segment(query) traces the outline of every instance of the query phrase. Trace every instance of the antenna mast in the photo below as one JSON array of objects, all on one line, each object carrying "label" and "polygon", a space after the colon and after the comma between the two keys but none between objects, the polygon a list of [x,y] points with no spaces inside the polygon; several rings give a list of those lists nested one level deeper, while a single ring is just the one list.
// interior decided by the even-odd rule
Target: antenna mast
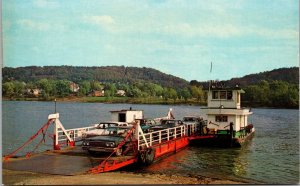
[{"label": "antenna mast", "polygon": [[210,70],[210,74],[209,87],[209,91],[210,93],[211,81],[213,80],[211,80],[212,66],[212,61],[211,63]]}]

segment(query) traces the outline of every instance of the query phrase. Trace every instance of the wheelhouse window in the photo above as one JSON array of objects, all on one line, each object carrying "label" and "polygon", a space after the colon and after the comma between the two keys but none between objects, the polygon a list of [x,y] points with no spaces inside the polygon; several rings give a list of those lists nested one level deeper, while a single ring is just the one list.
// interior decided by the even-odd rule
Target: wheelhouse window
[{"label": "wheelhouse window", "polygon": [[217,115],[219,116],[215,116],[215,121],[218,122],[228,122],[228,116]]},{"label": "wheelhouse window", "polygon": [[215,99],[220,100],[218,99],[225,100],[232,100],[233,95],[232,92],[233,91],[227,91],[221,90],[223,91],[212,91],[212,99]]},{"label": "wheelhouse window", "polygon": [[231,100],[232,98],[232,91],[227,91],[227,100]]},{"label": "wheelhouse window", "polygon": [[213,91],[212,94],[213,98],[212,96],[212,99],[219,99],[219,91]]},{"label": "wheelhouse window", "polygon": [[226,99],[226,91],[220,91],[220,99]]}]

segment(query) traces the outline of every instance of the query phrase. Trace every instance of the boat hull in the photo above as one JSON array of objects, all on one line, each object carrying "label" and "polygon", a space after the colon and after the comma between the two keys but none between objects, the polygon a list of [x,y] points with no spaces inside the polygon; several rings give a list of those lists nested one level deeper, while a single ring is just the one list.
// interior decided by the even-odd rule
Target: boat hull
[{"label": "boat hull", "polygon": [[214,137],[206,138],[200,138],[196,140],[192,140],[190,144],[193,145],[209,147],[241,147],[246,144],[249,140],[251,140],[255,133],[254,129],[252,132],[248,133],[245,137],[233,138],[232,139],[230,135],[214,135]]}]

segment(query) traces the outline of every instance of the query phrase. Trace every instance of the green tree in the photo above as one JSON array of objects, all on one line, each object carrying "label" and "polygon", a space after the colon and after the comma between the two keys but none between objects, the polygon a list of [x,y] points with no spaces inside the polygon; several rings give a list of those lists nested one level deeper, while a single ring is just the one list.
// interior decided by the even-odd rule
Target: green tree
[{"label": "green tree", "polygon": [[298,108],[299,106],[299,87],[300,86],[296,85],[291,84],[290,86],[289,84],[289,88],[286,96],[289,98],[287,98],[288,102],[288,106],[292,108]]},{"label": "green tree", "polygon": [[111,83],[107,83],[105,87],[105,96],[108,97],[114,97],[116,93],[117,90],[115,84]]},{"label": "green tree", "polygon": [[14,95],[18,97],[22,97],[24,92],[25,92],[25,83],[23,82],[15,81],[13,82],[14,86]]},{"label": "green tree", "polygon": [[203,101],[204,99],[204,94],[203,90],[201,86],[197,87],[198,86],[192,86],[190,87],[191,91],[192,97],[197,99],[197,101]]},{"label": "green tree", "polygon": [[170,94],[168,88],[164,87],[163,90],[163,97],[166,101],[167,100],[170,98]]},{"label": "green tree", "polygon": [[162,96],[163,94],[164,89],[162,88],[163,87],[157,84],[154,84],[154,87],[153,88],[156,96]]},{"label": "green tree", "polygon": [[165,100],[171,99],[175,100],[173,101],[175,102],[178,96],[177,97],[177,93],[175,89],[171,88],[164,88],[163,96]]},{"label": "green tree", "polygon": [[258,88],[257,93],[256,91],[258,101],[266,105],[268,105],[270,101],[269,102],[270,92],[270,86],[268,82],[264,80],[263,80],[261,81],[260,81],[258,85]]},{"label": "green tree", "polygon": [[288,83],[281,81],[274,81],[274,82],[270,84],[270,97],[272,105],[277,106],[284,106],[289,104],[289,97],[288,92],[289,94],[289,88]]},{"label": "green tree", "polygon": [[97,81],[93,81],[90,83],[91,87],[89,87],[93,90],[101,90],[105,87],[104,86],[100,84],[101,83]]},{"label": "green tree", "polygon": [[79,86],[80,86],[79,93],[80,95],[84,95],[84,96],[88,95],[88,94],[91,90],[91,83],[88,81],[84,81],[80,83]]},{"label": "green tree", "polygon": [[42,89],[42,96],[47,99],[48,99],[50,95],[53,90],[53,86],[49,80],[47,79],[42,79],[37,82],[39,88]]},{"label": "green tree", "polygon": [[191,98],[191,95],[189,90],[187,89],[189,88],[185,88],[179,91],[181,93],[179,93],[182,98],[186,101],[190,98]]},{"label": "green tree", "polygon": [[175,89],[171,88],[170,87],[169,92],[170,98],[174,100],[174,102],[175,102],[178,96],[177,97],[177,93]]},{"label": "green tree", "polygon": [[58,80],[55,85],[56,89],[56,91],[57,95],[61,97],[65,97],[65,96],[69,95],[70,91],[70,85],[69,87],[70,82],[66,80]]},{"label": "green tree", "polygon": [[2,93],[4,97],[13,97],[14,93],[14,84],[11,82],[5,82],[4,84],[3,82],[2,89]]}]

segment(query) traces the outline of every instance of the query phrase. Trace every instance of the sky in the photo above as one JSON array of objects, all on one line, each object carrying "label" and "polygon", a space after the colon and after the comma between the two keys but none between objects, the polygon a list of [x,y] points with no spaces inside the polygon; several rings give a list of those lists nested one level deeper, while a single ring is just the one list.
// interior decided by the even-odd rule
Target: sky
[{"label": "sky", "polygon": [[[272,70],[278,68],[299,66],[299,0],[293,0],[139,0],[22,0],[2,0],[3,67],[68,65],[77,66],[118,66],[149,67],[188,80],[205,81],[211,79],[226,80],[236,77],[241,77],[248,74]],[[212,71],[210,71],[212,62]]]}]

